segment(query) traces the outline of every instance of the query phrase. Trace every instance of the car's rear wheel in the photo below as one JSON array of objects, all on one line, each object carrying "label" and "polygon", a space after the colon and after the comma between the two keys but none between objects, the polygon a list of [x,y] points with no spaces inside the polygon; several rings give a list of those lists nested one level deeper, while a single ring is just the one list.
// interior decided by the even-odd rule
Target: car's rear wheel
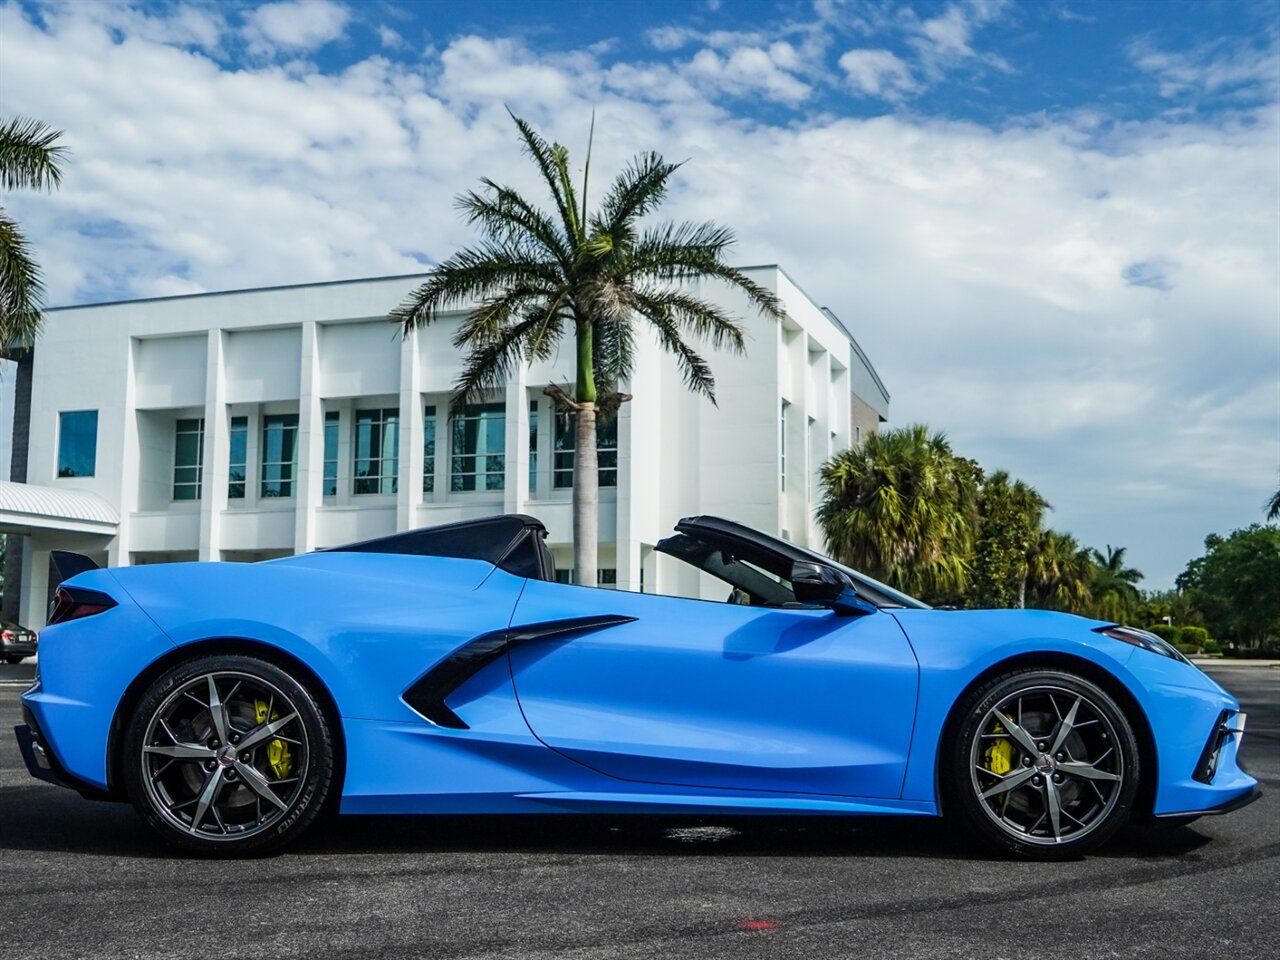
[{"label": "car's rear wheel", "polygon": [[978,833],[1004,851],[1026,859],[1058,860],[1079,856],[1104,843],[1129,819],[1138,783],[1139,755],[1132,727],[1121,708],[1103,689],[1085,678],[1065,671],[1030,669],[994,677],[970,693],[962,707],[961,722],[949,746],[948,797]]},{"label": "car's rear wheel", "polygon": [[19,664],[24,658],[24,656],[14,655],[6,655],[4,658],[5,662],[9,664]]},{"label": "car's rear wheel", "polygon": [[168,841],[207,856],[244,856],[268,852],[296,839],[319,815],[332,784],[334,765],[333,739],[323,712],[308,688],[273,663],[242,655],[209,655],[176,665],[156,679],[141,698],[126,731],[122,768],[129,797],[144,819]]}]

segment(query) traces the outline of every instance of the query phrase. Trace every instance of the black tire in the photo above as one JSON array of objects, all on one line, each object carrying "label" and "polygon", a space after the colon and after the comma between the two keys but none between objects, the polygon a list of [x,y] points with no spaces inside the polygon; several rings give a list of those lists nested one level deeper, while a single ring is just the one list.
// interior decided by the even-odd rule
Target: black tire
[{"label": "black tire", "polygon": [[[320,814],[333,786],[335,762],[334,740],[326,717],[308,687],[271,662],[244,655],[204,655],[176,665],[157,678],[141,697],[125,730],[121,767],[127,792],[139,814],[167,841],[190,852],[209,857],[245,857],[272,852],[297,839]],[[226,736],[220,740],[219,723]]]},{"label": "black tire", "polygon": [[6,655],[4,658],[5,662],[9,664],[19,664],[24,658],[24,656],[14,655]]},{"label": "black tire", "polygon": [[1132,727],[1123,710],[1102,688],[1080,676],[1060,670],[1020,669],[991,678],[968,693],[959,707],[959,719],[943,750],[941,772],[947,810],[990,845],[1019,859],[1064,860],[1082,856],[1106,842],[1130,817],[1139,781],[1139,753]]}]

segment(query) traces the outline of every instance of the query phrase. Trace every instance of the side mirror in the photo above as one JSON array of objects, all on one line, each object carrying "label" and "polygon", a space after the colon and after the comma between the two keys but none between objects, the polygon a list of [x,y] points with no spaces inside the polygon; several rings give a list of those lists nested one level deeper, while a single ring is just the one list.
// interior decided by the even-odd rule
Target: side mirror
[{"label": "side mirror", "polygon": [[790,580],[797,601],[829,607],[842,616],[856,616],[874,612],[875,608],[858,597],[852,581],[844,574],[835,568],[816,562],[798,561],[793,563]]}]

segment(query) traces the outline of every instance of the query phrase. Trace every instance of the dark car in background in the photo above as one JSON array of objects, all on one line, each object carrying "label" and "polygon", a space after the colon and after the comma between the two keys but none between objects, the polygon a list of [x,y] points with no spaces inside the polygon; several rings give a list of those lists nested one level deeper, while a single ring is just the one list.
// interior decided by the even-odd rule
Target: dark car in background
[{"label": "dark car in background", "polygon": [[36,654],[38,638],[36,632],[12,622],[0,621],[0,660],[12,664],[18,663],[25,658]]}]

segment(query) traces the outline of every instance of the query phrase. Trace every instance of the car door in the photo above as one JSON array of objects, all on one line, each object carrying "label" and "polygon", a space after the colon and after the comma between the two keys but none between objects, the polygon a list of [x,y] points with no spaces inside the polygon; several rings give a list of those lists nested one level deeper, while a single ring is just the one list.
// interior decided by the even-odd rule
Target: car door
[{"label": "car door", "polygon": [[518,700],[533,733],[549,747],[593,769],[624,780],[719,789],[742,789],[882,798],[900,797],[915,709],[918,666],[904,634],[891,615],[842,616],[826,609],[778,609],[605,590],[530,580],[516,607],[508,650]]}]

